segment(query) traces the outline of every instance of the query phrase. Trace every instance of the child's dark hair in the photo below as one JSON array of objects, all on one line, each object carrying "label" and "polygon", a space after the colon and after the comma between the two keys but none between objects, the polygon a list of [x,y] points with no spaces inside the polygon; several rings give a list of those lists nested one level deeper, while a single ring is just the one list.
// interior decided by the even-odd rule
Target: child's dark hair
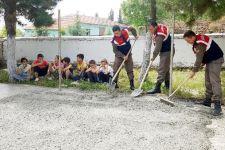
[{"label": "child's dark hair", "polygon": [[59,59],[61,57],[58,55],[56,55],[56,58]]},{"label": "child's dark hair", "polygon": [[114,25],[112,29],[113,32],[117,31],[121,31],[121,30],[120,26],[116,25]]},{"label": "child's dark hair", "polygon": [[43,54],[39,54],[38,53],[37,58],[41,58],[39,57],[44,58],[44,55]]},{"label": "child's dark hair", "polygon": [[28,62],[28,59],[24,57],[22,58],[21,59],[21,63],[23,63],[23,61],[24,61]]},{"label": "child's dark hair", "polygon": [[78,54],[77,57],[83,60],[84,60],[84,54]]},{"label": "child's dark hair", "polygon": [[158,25],[156,21],[152,19],[150,19],[149,22],[149,26],[157,27],[156,26]]},{"label": "child's dark hair", "polygon": [[90,60],[89,62],[89,66],[91,64],[96,64],[96,61],[94,60]]},{"label": "child's dark hair", "polygon": [[69,57],[65,57],[63,60],[64,62],[69,63],[70,63],[70,58]]},{"label": "child's dark hair", "polygon": [[189,38],[195,36],[196,36],[195,32],[191,31],[193,30],[189,30],[185,32],[183,36],[183,38]]}]

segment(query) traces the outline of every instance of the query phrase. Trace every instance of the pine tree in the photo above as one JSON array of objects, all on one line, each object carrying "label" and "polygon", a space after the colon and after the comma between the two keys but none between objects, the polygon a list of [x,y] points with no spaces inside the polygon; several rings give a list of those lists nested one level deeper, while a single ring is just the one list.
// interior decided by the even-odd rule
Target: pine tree
[{"label": "pine tree", "polygon": [[112,9],[111,8],[108,19],[112,21],[114,21],[114,10]]}]

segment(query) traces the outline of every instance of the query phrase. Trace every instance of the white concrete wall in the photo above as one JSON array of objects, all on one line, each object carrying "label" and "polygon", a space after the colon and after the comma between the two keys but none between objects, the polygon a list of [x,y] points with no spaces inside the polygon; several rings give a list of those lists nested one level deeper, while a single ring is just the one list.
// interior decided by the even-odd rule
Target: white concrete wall
[{"label": "white concrete wall", "polygon": [[[62,41],[62,56],[68,56],[74,61],[78,53],[84,53],[86,61],[93,59],[99,62],[103,58],[107,58],[112,63],[114,59],[114,55],[112,49],[111,42],[111,37],[64,37]],[[44,53],[46,60],[53,60],[58,53],[58,43],[57,38],[17,38],[16,53],[16,59],[18,60],[22,57],[26,57],[31,60],[35,60],[37,53]],[[191,66],[195,60],[195,57],[193,53],[190,45],[189,45],[183,40],[181,35],[176,35],[175,43],[176,51],[174,62],[176,66]],[[141,37],[137,42],[134,48],[133,53],[134,62],[137,64],[141,64],[143,56],[143,51],[145,48],[145,38]],[[219,35],[213,35],[214,40],[221,46],[225,53],[225,36]],[[4,44],[4,52],[6,49],[6,41]]]}]

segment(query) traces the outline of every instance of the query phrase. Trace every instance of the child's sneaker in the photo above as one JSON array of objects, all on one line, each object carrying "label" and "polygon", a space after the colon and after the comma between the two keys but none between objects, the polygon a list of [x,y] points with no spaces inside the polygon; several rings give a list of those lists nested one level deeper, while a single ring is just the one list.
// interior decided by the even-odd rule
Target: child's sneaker
[{"label": "child's sneaker", "polygon": [[75,81],[70,84],[72,85],[78,85],[80,84],[76,81]]},{"label": "child's sneaker", "polygon": [[53,78],[51,77],[46,78],[49,80],[53,80]]}]

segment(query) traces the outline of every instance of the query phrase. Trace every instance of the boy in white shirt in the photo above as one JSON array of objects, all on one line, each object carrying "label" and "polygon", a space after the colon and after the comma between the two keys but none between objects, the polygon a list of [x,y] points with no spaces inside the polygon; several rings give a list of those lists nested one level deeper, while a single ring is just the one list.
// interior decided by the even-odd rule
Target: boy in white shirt
[{"label": "boy in white shirt", "polygon": [[101,59],[101,65],[99,69],[98,78],[99,76],[99,81],[103,83],[108,83],[110,78],[114,77],[113,76],[113,70],[111,66],[109,66],[107,59],[103,59],[102,61]]}]

